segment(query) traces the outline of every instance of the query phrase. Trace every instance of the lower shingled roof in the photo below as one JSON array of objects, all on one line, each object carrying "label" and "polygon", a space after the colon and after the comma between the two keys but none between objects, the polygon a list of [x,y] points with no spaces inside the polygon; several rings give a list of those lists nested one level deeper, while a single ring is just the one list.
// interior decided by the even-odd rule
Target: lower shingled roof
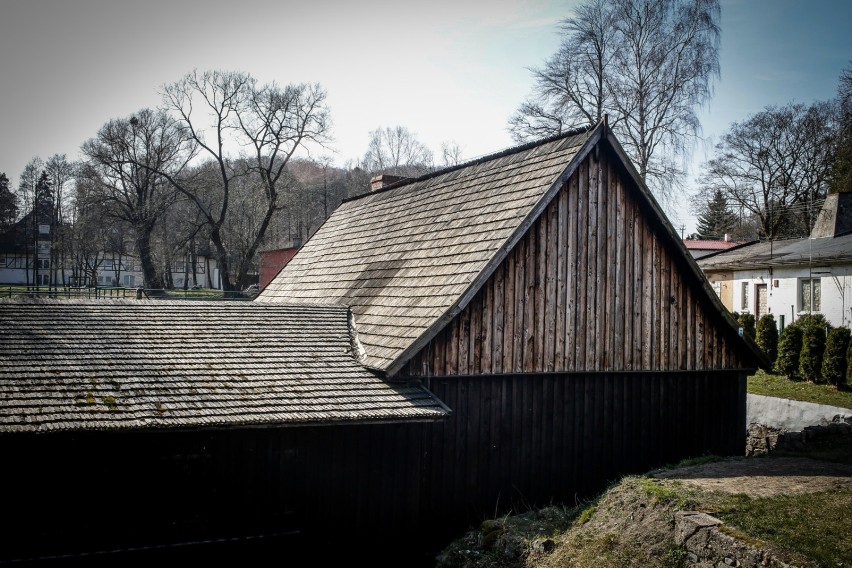
[{"label": "lower shingled roof", "polygon": [[267,304],[235,302],[113,301],[3,301],[0,309],[0,432],[26,431],[35,432],[76,429],[91,430],[178,427],[220,427],[250,425],[293,425],[442,419],[448,408],[421,386],[390,384],[360,364],[354,355],[349,310],[344,306]]}]

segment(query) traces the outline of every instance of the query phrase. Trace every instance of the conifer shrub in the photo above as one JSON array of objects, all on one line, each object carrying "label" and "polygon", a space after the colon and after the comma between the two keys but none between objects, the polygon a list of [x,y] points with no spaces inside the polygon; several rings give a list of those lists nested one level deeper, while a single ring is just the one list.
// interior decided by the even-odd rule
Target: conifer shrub
[{"label": "conifer shrub", "polygon": [[825,350],[823,358],[822,375],[823,379],[829,383],[838,387],[845,386],[847,379],[847,353],[849,346],[851,333],[849,329],[844,327],[832,328],[827,336]]},{"label": "conifer shrub", "polygon": [[796,324],[792,324],[785,327],[781,333],[779,339],[777,357],[775,364],[776,372],[783,375],[792,380],[799,379],[799,371],[800,355],[802,348],[802,328]]},{"label": "conifer shrub", "polygon": [[747,313],[743,313],[738,315],[738,320],[739,324],[743,329],[743,333],[749,337],[755,339],[756,332],[755,325],[755,318],[753,314]]},{"label": "conifer shrub", "polygon": [[822,382],[822,369],[823,359],[826,343],[826,328],[817,321],[807,321],[803,323],[797,322],[802,328],[802,346],[800,355],[799,370],[799,374],[803,379],[812,381],[816,383]]},{"label": "conifer shrub", "polygon": [[778,331],[774,315],[770,314],[764,314],[758,321],[756,327],[756,341],[769,358],[771,364],[774,364],[777,357],[778,349]]}]

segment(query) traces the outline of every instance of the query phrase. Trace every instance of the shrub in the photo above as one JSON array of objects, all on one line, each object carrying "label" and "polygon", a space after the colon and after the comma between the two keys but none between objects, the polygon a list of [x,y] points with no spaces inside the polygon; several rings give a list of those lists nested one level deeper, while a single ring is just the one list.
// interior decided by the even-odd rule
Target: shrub
[{"label": "shrub", "polygon": [[839,327],[832,330],[828,333],[823,360],[822,373],[823,378],[829,383],[839,387],[845,385],[847,378],[847,352],[852,334],[850,330],[844,327]]},{"label": "shrub", "polygon": [[800,355],[802,347],[802,328],[794,323],[785,327],[779,337],[778,350],[775,366],[777,372],[785,376],[790,379],[797,379],[799,371]]},{"label": "shrub", "polygon": [[778,347],[778,331],[775,318],[772,314],[765,314],[758,320],[756,328],[756,341],[761,348],[767,355],[773,365],[777,357]]},{"label": "shrub", "polygon": [[747,313],[743,313],[738,315],[738,320],[739,324],[743,329],[743,333],[754,340],[756,334],[755,331],[755,318],[753,314]]},{"label": "shrub", "polygon": [[804,314],[799,316],[795,323],[803,328],[810,325],[817,325],[825,329],[831,328],[831,326],[823,314],[815,313],[813,314]]},{"label": "shrub", "polygon": [[797,323],[797,325],[802,325],[802,348],[800,356],[799,372],[804,379],[819,383],[821,379],[821,373],[826,341],[826,328],[818,323],[813,321],[808,321],[803,324]]}]

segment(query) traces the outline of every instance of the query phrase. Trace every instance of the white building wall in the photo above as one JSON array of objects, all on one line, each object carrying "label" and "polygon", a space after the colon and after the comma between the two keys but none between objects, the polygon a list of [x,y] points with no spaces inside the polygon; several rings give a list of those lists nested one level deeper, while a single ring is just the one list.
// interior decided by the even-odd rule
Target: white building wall
[{"label": "white building wall", "polygon": [[[841,326],[852,327],[852,265],[836,265],[828,267],[806,267],[780,268],[738,271],[734,272],[734,288],[733,293],[734,311],[755,314],[758,284],[767,284],[767,301],[769,312],[773,314],[780,325],[780,315],[784,316],[785,325],[805,314],[800,296],[800,283],[803,278],[820,278],[821,304],[819,310],[833,326]],[[743,302],[743,283],[748,286],[748,298],[745,306]]]}]

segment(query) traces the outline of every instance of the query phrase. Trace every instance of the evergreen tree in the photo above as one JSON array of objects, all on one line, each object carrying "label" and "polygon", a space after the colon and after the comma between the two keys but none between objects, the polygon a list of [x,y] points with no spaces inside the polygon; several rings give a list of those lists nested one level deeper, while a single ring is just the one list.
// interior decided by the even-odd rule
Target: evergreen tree
[{"label": "evergreen tree", "polygon": [[697,223],[697,232],[701,239],[722,239],[726,233],[731,233],[736,226],[738,221],[737,217],[729,208],[726,200],[721,191],[717,189],[712,200],[707,203],[705,210],[698,216]]},{"label": "evergreen tree", "polygon": [[9,188],[10,181],[4,172],[0,172],[0,232],[9,227],[15,220],[17,212],[17,198]]},{"label": "evergreen tree", "polygon": [[775,317],[771,314],[765,314],[758,320],[756,328],[756,341],[769,358],[773,365],[777,357],[778,345],[778,332]]},{"label": "evergreen tree", "polygon": [[826,328],[818,323],[812,322],[808,322],[803,324],[797,324],[803,326],[802,337],[802,346],[800,356],[799,373],[803,379],[812,381],[816,383],[821,382],[822,374],[823,359],[826,343]]},{"label": "evergreen tree", "polygon": [[799,379],[799,374],[800,355],[802,347],[802,328],[797,324],[792,324],[785,327],[780,335],[778,349],[778,354],[775,366],[776,371],[790,379]]},{"label": "evergreen tree", "polygon": [[847,352],[850,340],[850,329],[843,327],[839,327],[831,330],[827,337],[822,370],[822,376],[828,383],[838,387],[845,386],[847,378]]}]

